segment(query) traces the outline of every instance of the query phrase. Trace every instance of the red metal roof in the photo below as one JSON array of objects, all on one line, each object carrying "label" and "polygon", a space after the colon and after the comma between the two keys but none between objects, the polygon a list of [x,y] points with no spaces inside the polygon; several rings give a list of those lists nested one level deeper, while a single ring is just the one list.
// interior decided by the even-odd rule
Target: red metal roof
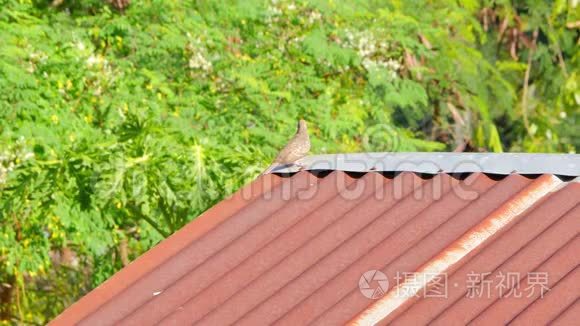
[{"label": "red metal roof", "polygon": [[[525,324],[555,322],[564,325],[578,314],[580,230],[580,183],[563,181],[552,175],[529,177],[516,174],[502,178],[474,172],[466,178],[456,178],[443,173],[428,178],[405,172],[395,176],[373,172],[355,175],[334,171],[317,175],[301,172],[289,177],[265,175],[214,207],[129,265],[69,308],[54,320],[53,324],[145,325],[194,323],[211,325],[298,324],[393,324],[506,323]],[[375,269],[385,274],[390,285],[377,300],[365,297],[358,286],[363,273]],[[518,274],[504,290],[523,289],[537,283],[538,276],[549,275],[544,285],[549,289],[541,298],[539,290],[531,296],[499,296],[498,285],[507,273]],[[471,289],[466,279],[480,274],[492,290],[488,296],[472,298],[465,296]],[[436,286],[432,278],[445,275],[445,298],[428,295]],[[417,280],[405,273],[420,272],[423,278]]]}]

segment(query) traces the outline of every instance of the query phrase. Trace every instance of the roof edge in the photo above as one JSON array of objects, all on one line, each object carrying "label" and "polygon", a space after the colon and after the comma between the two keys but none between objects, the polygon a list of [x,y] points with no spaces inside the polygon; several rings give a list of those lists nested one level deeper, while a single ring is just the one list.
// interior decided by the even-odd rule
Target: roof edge
[{"label": "roof edge", "polygon": [[281,178],[273,175],[255,179],[254,181],[243,187],[227,198],[221,201],[200,215],[167,238],[157,244],[110,277],[106,281],[89,292],[67,308],[51,321],[48,325],[70,325],[77,324],[98,309],[113,297],[131,286],[138,280],[172,257],[192,242],[201,237],[224,221],[237,211],[241,209],[264,193],[272,190],[281,184]]},{"label": "roof edge", "polygon": [[268,173],[292,173],[302,170],[337,170],[351,172],[369,172],[373,171],[392,172],[398,172],[402,171],[433,174],[438,173],[471,173],[476,172],[496,174],[550,174],[566,176],[580,176],[580,154],[542,154],[520,153],[461,153],[439,152],[386,152],[380,153],[357,153],[316,155],[305,157],[294,165],[277,165]]}]

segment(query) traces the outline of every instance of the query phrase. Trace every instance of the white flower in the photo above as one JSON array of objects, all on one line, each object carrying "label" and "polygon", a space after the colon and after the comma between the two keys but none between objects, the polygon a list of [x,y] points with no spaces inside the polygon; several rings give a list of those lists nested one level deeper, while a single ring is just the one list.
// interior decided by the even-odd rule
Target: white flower
[{"label": "white flower", "polygon": [[87,64],[88,66],[92,66],[98,63],[99,61],[98,57],[94,56],[95,55],[90,55],[87,59]]},{"label": "white flower", "polygon": [[362,64],[365,69],[369,70],[376,67],[377,65],[378,64],[374,61],[368,58],[364,58],[362,62]]},{"label": "white flower", "polygon": [[322,17],[322,15],[317,11],[313,11],[309,13],[308,18],[310,24],[312,24],[317,21],[321,19]]},{"label": "white flower", "polygon": [[400,70],[402,66],[401,65],[399,62],[393,59],[388,59],[385,63],[384,61],[384,66],[387,68],[389,68],[396,71]]},{"label": "white flower", "polygon": [[268,7],[267,11],[270,16],[277,16],[282,15],[282,10],[280,8],[273,6],[269,6],[271,7]]},{"label": "white flower", "polygon": [[186,48],[191,54],[190,59],[189,57],[188,65],[190,69],[201,70],[205,72],[211,71],[213,67],[211,61],[204,55],[207,54],[207,50],[204,45],[200,38],[194,38],[191,42],[187,44]]},{"label": "white flower", "polygon": [[201,53],[197,52],[191,57],[188,64],[191,69],[200,69],[206,71],[206,72],[211,70],[212,68],[212,63],[204,57]]},{"label": "white flower", "polygon": [[108,61],[103,57],[99,55],[94,56],[96,55],[91,54],[87,59],[86,62],[89,67],[97,66],[101,66],[106,69],[108,69]]}]

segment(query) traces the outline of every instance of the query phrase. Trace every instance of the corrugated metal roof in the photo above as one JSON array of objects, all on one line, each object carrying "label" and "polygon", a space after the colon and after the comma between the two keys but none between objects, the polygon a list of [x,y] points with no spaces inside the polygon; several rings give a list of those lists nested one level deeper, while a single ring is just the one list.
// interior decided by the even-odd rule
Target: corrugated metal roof
[{"label": "corrugated metal roof", "polygon": [[[462,178],[443,173],[427,176],[406,172],[398,174],[373,172],[353,174],[337,171],[315,174],[304,171],[290,176],[264,175],[228,199],[220,203],[148,252],[69,308],[55,320],[54,324],[108,325],[112,324],[139,325],[196,323],[202,325],[248,325],[261,324],[298,325],[308,323],[329,325],[389,323],[400,324],[497,323],[510,321],[518,324],[556,321],[563,324],[578,314],[579,273],[580,185],[548,174],[532,177],[515,174],[504,177],[475,173]],[[482,298],[468,298],[468,278],[479,273],[484,276],[480,284],[489,284],[494,290],[505,273],[518,273],[510,288],[536,285],[539,272],[548,274],[545,286],[551,289],[541,299],[539,291],[530,297],[499,297],[497,290]],[[378,299],[366,298],[358,284],[364,273],[373,269],[384,273],[390,285]],[[443,275],[447,286],[445,299],[428,295],[436,286],[432,278]],[[404,273],[420,272],[428,278],[415,279]]]},{"label": "corrugated metal roof", "polygon": [[383,153],[355,153],[315,155],[306,157],[300,161],[300,165],[278,165],[272,169],[270,173],[287,173],[296,172],[301,169],[308,170],[335,170],[357,172],[384,171],[390,171],[426,173],[456,173],[477,172],[499,174],[551,174],[567,176],[580,176],[580,154],[546,154],[524,153],[454,153],[432,152],[427,153],[421,152],[385,152]]}]

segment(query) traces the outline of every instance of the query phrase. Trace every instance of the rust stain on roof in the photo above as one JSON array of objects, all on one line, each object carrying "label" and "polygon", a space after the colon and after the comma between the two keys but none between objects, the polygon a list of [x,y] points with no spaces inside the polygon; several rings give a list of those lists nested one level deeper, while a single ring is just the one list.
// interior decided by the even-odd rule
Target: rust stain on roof
[{"label": "rust stain on roof", "polygon": [[[225,324],[245,325],[266,324],[291,325],[310,323],[328,325],[351,324],[393,324],[506,323],[527,324],[538,321],[565,324],[578,314],[579,273],[580,183],[561,180],[551,175],[528,177],[516,174],[503,178],[477,173],[461,178],[442,173],[432,176],[420,176],[414,173],[386,174],[375,172],[355,174],[333,171],[319,174],[300,172],[291,176],[265,175],[214,207],[129,265],[69,308],[52,322],[56,325],[81,325]],[[510,289],[530,287],[540,272],[549,275],[545,285],[549,291],[524,297],[510,297],[493,291],[486,297],[469,298],[468,278],[476,272],[486,277],[479,282],[496,288],[502,275],[518,272]],[[368,270],[376,270],[385,274],[390,285],[381,298],[369,300],[359,289],[359,279]],[[427,296],[434,287],[433,278],[443,275],[446,279],[446,298]],[[422,278],[396,277],[405,273],[428,276]]]},{"label": "rust stain on roof", "polygon": [[373,325],[387,318],[395,311],[416,298],[419,292],[427,287],[434,279],[442,274],[452,270],[454,266],[474,250],[515,219],[551,191],[555,189],[561,182],[558,178],[550,175],[544,175],[530,185],[525,189],[507,201],[478,224],[469,230],[440,253],[417,270],[409,279],[405,280],[355,318],[351,323],[357,325]]}]

